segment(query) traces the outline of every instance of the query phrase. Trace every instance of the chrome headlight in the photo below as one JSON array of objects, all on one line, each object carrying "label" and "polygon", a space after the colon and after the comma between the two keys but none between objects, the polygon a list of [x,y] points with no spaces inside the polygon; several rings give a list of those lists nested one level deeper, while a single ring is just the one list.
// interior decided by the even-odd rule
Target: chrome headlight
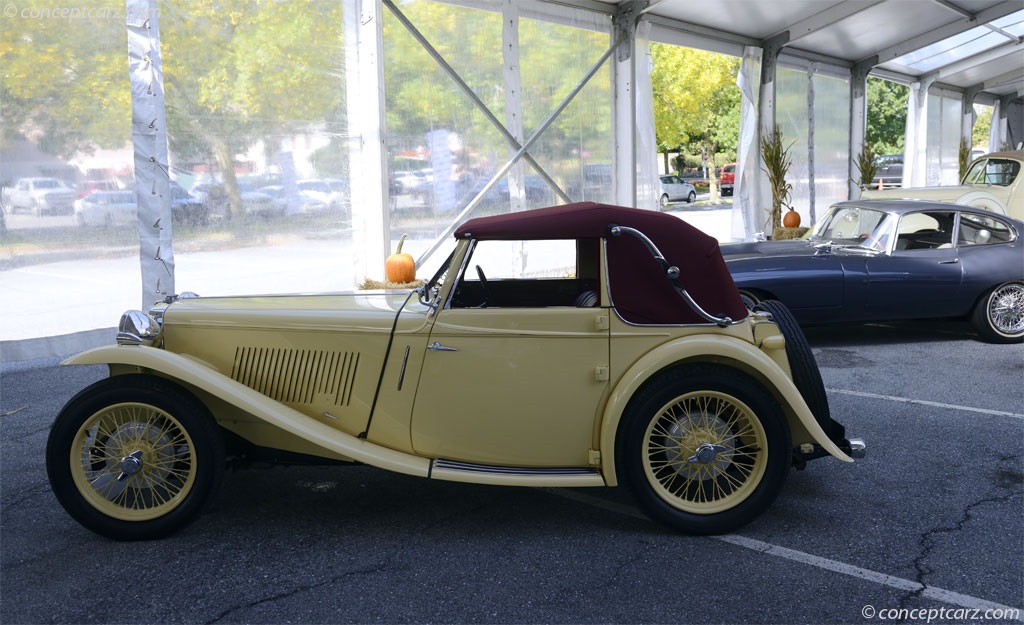
[{"label": "chrome headlight", "polygon": [[151,346],[156,342],[161,330],[161,325],[154,317],[138,310],[131,310],[124,313],[120,319],[116,342],[121,345],[140,345]]}]

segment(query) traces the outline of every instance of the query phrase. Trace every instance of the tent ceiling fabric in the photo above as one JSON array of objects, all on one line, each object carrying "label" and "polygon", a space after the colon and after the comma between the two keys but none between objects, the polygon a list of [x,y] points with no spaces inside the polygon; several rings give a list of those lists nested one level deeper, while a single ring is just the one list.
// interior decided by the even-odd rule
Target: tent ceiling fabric
[{"label": "tent ceiling fabric", "polygon": [[[933,76],[936,83],[965,91],[978,90],[991,99],[1024,95],[1024,0],[722,0],[702,5],[686,0],[653,0],[639,3],[647,15],[663,24],[673,22],[700,32],[712,31],[739,42],[762,41],[789,33],[784,53],[809,56],[849,66],[865,63],[875,67],[875,73],[907,83]],[[630,4],[631,0],[614,3],[621,6]]]}]

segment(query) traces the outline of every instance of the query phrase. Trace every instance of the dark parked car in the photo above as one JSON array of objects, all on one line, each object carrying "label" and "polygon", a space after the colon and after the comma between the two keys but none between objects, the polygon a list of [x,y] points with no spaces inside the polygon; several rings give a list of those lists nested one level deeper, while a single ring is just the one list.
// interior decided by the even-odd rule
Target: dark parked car
[{"label": "dark parked car", "polygon": [[170,191],[172,218],[175,223],[183,223],[191,225],[204,225],[208,223],[209,217],[209,210],[206,205],[187,191],[176,182],[171,182]]},{"label": "dark parked car", "polygon": [[875,156],[874,162],[876,169],[872,185],[881,184],[883,189],[900,187],[902,184],[904,162],[903,164],[903,154],[889,154]]},{"label": "dark parked car", "polygon": [[968,318],[986,341],[1007,343],[1024,341],[1024,247],[1020,238],[1024,228],[1023,222],[985,210],[939,202],[908,200],[865,200],[837,203],[801,240],[722,244],[728,268],[749,307],[764,299],[779,299],[787,305],[800,323],[852,322],[928,318]]}]

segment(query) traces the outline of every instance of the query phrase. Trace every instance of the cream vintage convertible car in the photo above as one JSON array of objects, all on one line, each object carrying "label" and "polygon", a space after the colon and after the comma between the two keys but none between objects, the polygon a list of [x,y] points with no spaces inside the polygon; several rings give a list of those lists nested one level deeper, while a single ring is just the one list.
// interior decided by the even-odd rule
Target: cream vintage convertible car
[{"label": "cream vintage convertible car", "polygon": [[783,305],[769,301],[748,312],[713,240],[675,217],[657,212],[586,203],[474,219],[457,228],[453,251],[436,274],[416,291],[255,297],[170,297],[147,312],[129,311],[121,319],[117,345],[89,350],[64,364],[108,364],[110,376],[73,396],[55,420],[45,450],[50,484],[63,507],[85,527],[116,540],[149,539],[168,535],[195,519],[216,491],[227,457],[355,462],[430,479],[504,485],[566,487],[626,485],[649,516],[686,533],[728,532],[754,519],[774,501],[790,468],[827,455],[846,461],[864,454],[863,440],[845,438],[844,428],[831,418],[821,377],[803,335]]},{"label": "cream vintage convertible car", "polygon": [[983,209],[1024,221],[1024,176],[1020,173],[1024,162],[1024,150],[1013,150],[982,155],[971,162],[959,185],[907,188],[890,188],[883,190],[866,189],[861,196],[866,199],[916,199],[947,202]]}]

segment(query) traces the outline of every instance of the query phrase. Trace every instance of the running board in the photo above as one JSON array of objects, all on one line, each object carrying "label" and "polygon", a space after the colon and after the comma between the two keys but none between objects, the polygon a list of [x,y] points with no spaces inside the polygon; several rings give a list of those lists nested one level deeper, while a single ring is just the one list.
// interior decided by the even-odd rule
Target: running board
[{"label": "running board", "polygon": [[440,480],[495,485],[550,487],[571,487],[606,486],[605,482],[598,470],[586,468],[543,468],[496,466],[441,459],[432,460],[429,477]]}]

